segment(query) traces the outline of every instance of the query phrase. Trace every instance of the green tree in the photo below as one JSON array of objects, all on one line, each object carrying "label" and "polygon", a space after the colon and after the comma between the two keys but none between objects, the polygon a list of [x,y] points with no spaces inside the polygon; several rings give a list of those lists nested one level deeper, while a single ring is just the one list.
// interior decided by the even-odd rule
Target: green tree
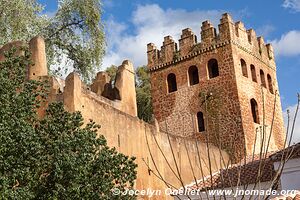
[{"label": "green tree", "polygon": [[27,41],[29,40],[38,34],[46,27],[50,24],[48,20],[43,14],[42,16],[41,13],[43,9],[42,5],[41,5],[34,0],[10,0],[12,1],[4,0],[0,0],[0,35],[1,33],[0,42],[0,46],[12,41],[18,40]]},{"label": "green tree", "polygon": [[[46,43],[48,62],[48,66],[55,64],[63,66],[65,71],[68,66],[67,63],[71,63],[75,70],[80,73],[85,80],[89,80],[102,61],[105,45],[103,27],[101,21],[102,8],[99,0],[60,0],[58,4],[58,9],[53,17],[42,16],[43,6],[35,0],[0,0],[0,46],[8,42],[16,40],[20,40],[27,41],[38,34],[44,36]],[[62,63],[63,59],[71,62]]]},{"label": "green tree", "polygon": [[38,119],[36,112],[41,103],[46,98],[47,84],[40,81],[25,80],[25,70],[29,63],[29,56],[26,52],[24,56],[14,56],[11,51],[4,62],[0,62],[0,199],[134,199],[134,197],[113,195],[112,189],[123,191],[128,188],[132,188],[136,177],[136,169],[135,158],[126,156],[117,152],[114,148],[109,148],[103,136],[97,136],[97,132],[100,127],[92,121],[86,125],[83,125],[83,119],[80,112],[71,113],[65,112],[62,103],[54,103],[48,107],[46,115],[42,120]]},{"label": "green tree", "polygon": [[115,79],[118,68],[116,65],[112,65],[109,67],[105,69],[107,70],[105,70],[111,78],[111,82],[114,83],[115,81]]},{"label": "green tree", "polygon": [[136,69],[136,85],[137,103],[138,117],[143,120],[147,122],[151,122],[153,113],[152,102],[151,91],[150,76],[148,71],[147,66],[141,66]]}]

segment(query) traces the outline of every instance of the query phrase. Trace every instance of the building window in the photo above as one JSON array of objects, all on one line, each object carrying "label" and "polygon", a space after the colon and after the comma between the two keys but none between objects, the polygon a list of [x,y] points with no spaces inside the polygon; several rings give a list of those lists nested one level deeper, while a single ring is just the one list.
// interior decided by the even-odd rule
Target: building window
[{"label": "building window", "polygon": [[204,117],[202,112],[198,112],[197,114],[197,118],[198,132],[202,132],[205,131]]},{"label": "building window", "polygon": [[250,65],[252,80],[253,82],[257,82],[256,72],[255,67],[254,65]]},{"label": "building window", "polygon": [[260,70],[260,73],[261,85],[266,88],[266,84],[265,77],[263,70]]},{"label": "building window", "polygon": [[246,62],[242,59],[239,61],[241,62],[241,66],[242,74],[244,77],[248,77],[247,67]]},{"label": "building window", "polygon": [[210,59],[208,62],[208,68],[209,78],[212,79],[210,78],[214,78],[218,76],[219,76],[219,72],[218,63],[216,59]]},{"label": "building window", "polygon": [[258,107],[257,103],[255,99],[251,99],[250,101],[251,107],[251,111],[253,119],[253,120],[255,123],[259,123],[259,118]]},{"label": "building window", "polygon": [[170,93],[178,90],[177,89],[176,77],[174,73],[170,73],[167,77],[167,81],[168,91]]},{"label": "building window", "polygon": [[189,82],[190,86],[194,85],[199,83],[199,79],[198,68],[195,66],[191,66],[191,68],[190,66],[188,70]]},{"label": "building window", "polygon": [[267,76],[269,91],[273,94],[274,93],[273,89],[273,85],[271,76],[268,74]]}]

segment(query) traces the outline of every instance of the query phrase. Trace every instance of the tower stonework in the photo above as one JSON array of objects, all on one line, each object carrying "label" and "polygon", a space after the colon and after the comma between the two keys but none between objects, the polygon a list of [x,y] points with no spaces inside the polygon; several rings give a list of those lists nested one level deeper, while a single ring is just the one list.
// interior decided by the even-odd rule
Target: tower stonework
[{"label": "tower stonework", "polygon": [[282,149],[284,141],[284,127],[276,73],[276,65],[274,60],[273,47],[269,44],[265,44],[262,37],[257,37],[253,29],[246,30],[242,22],[234,22],[229,14],[224,13],[218,26],[218,33],[209,21],[202,22],[201,32],[201,42],[197,44],[197,38],[191,29],[184,29],[179,40],[179,49],[171,36],[166,36],[160,51],[151,43],[147,45],[148,64],[151,80],[151,90],[153,101],[154,115],[159,124],[161,130],[177,136],[190,137],[196,137],[204,141],[209,141],[226,150],[234,159],[260,152],[261,143],[266,147],[270,136],[270,143],[268,149],[263,149],[270,151]]}]

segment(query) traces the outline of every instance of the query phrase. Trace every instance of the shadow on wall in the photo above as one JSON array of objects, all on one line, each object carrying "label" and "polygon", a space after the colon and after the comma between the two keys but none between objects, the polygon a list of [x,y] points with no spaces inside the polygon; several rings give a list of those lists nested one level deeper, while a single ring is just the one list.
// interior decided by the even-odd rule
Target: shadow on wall
[{"label": "shadow on wall", "polygon": [[105,83],[103,91],[100,95],[111,100],[121,100],[121,98],[119,90],[115,87],[114,86],[112,83],[113,82],[108,82],[110,83]]},{"label": "shadow on wall", "polygon": [[118,68],[116,76],[113,84],[110,77],[107,72],[98,72],[96,77],[91,86],[91,91],[95,93],[99,96],[102,96],[110,100],[115,101],[121,101],[122,103],[121,110],[133,116],[137,116],[136,94],[135,87],[135,77],[133,64],[129,60],[125,60]]}]

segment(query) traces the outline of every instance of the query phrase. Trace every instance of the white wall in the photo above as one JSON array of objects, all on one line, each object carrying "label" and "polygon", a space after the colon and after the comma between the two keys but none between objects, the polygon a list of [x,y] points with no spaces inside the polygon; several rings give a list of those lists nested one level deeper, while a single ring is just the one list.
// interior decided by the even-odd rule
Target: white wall
[{"label": "white wall", "polygon": [[[300,188],[300,158],[296,158],[298,159],[293,159],[289,160],[285,163],[284,168],[282,172],[281,179],[281,189],[286,190],[292,190],[294,189],[299,190]],[[275,170],[277,170],[279,168],[280,164],[280,162],[275,162],[274,165]]]}]

